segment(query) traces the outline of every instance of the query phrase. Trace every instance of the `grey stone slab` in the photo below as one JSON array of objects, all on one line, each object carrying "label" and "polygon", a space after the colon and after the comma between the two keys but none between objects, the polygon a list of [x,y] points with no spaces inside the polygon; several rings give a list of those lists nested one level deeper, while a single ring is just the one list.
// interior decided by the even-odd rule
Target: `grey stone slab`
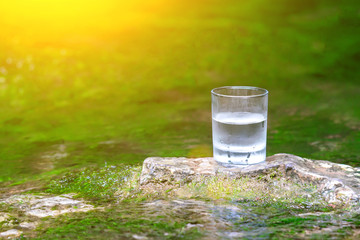
[{"label": "grey stone slab", "polygon": [[254,165],[222,165],[218,163],[211,157],[205,158],[186,158],[182,157],[178,158],[170,157],[152,157],[145,159],[140,179],[142,185],[152,182],[190,182],[199,176],[216,176],[221,174],[237,178],[246,176],[251,177],[255,177],[276,171],[280,172],[282,176],[290,179],[297,183],[314,184],[327,202],[332,203],[339,203],[348,201],[355,202],[359,202],[360,188],[360,170],[347,165],[334,163],[328,161],[318,160],[312,160],[289,154],[285,154],[281,153],[268,157],[265,162]]}]

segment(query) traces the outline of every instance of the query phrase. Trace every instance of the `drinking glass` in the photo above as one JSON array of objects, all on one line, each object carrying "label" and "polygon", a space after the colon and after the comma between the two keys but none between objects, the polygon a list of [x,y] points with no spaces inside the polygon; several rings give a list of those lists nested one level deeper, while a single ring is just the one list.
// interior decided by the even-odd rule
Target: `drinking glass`
[{"label": "drinking glass", "polygon": [[216,161],[223,164],[234,164],[243,165],[256,164],[265,161],[266,157],[267,116],[268,104],[268,91],[262,88],[247,86],[227,86],[216,88],[211,91],[212,95],[212,124],[213,146],[213,156]]}]

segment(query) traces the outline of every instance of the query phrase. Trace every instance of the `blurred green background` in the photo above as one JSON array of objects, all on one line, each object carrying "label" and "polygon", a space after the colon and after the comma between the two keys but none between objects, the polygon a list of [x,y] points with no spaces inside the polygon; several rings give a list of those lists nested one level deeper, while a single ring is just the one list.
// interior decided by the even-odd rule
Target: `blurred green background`
[{"label": "blurred green background", "polygon": [[183,156],[196,157],[212,155],[210,94],[212,88],[227,85],[250,85],[269,89],[268,155],[284,152],[315,159],[323,159],[355,166],[360,166],[360,2],[356,0],[339,1],[335,0],[199,0],[195,1],[181,0],[165,1],[155,0],[117,1],[113,0],[95,1],[68,1],[20,0],[0,2],[0,168],[0,181],[18,180],[44,173],[58,171],[72,167],[118,163],[139,164],[146,156]]}]

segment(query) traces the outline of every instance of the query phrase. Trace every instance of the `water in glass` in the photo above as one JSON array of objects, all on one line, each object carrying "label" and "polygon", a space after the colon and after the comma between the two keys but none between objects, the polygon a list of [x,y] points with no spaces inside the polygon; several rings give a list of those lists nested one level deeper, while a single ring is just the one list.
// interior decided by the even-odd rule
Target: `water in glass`
[{"label": "water in glass", "polygon": [[220,112],[215,115],[212,120],[213,122],[213,136],[214,158],[219,162],[233,164],[255,164],[266,160],[266,138],[267,120],[265,116],[259,113],[239,112]]}]

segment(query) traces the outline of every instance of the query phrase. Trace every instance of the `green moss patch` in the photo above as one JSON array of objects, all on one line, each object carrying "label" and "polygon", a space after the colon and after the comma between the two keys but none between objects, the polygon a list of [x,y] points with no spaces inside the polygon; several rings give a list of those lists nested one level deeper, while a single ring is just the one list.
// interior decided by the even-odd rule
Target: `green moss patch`
[{"label": "green moss patch", "polygon": [[133,167],[122,165],[115,166],[114,165],[98,168],[84,168],[84,169],[67,173],[61,177],[52,181],[48,184],[46,192],[55,194],[76,193],[78,197],[94,200],[100,202],[107,201],[111,201],[119,190],[128,191],[134,190],[135,185],[137,184],[137,180],[140,173],[140,167]]},{"label": "green moss patch", "polygon": [[[67,215],[54,220],[49,221],[43,224],[38,230],[39,236],[35,239],[58,239],[62,238],[69,239],[88,239],[90,235],[94,239],[132,239],[148,237],[152,239],[197,239],[201,234],[196,228],[186,229],[186,220],[178,221],[159,215],[151,217],[145,213],[143,209],[133,205],[128,206],[120,205],[116,208],[109,209],[103,212],[94,212],[85,214]],[[134,212],[129,212],[130,208]]]}]

